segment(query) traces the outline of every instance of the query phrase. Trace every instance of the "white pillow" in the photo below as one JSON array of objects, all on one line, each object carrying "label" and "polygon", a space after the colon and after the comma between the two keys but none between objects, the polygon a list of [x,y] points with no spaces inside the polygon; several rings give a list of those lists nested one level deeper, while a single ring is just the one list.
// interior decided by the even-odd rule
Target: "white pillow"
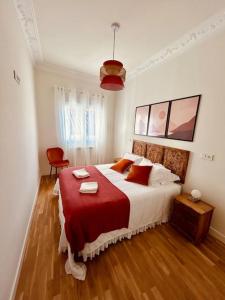
[{"label": "white pillow", "polygon": [[163,185],[171,183],[171,182],[180,181],[180,177],[177,175],[171,172],[167,174],[169,175],[168,176],[165,181],[162,181],[161,184]]},{"label": "white pillow", "polygon": [[145,158],[142,158],[141,162],[138,164],[141,166],[152,166],[153,164],[151,161]]},{"label": "white pillow", "polygon": [[135,166],[136,165],[140,165],[138,164],[142,161],[143,157],[140,156],[135,154],[126,152],[123,156],[123,159],[128,159],[134,161]]},{"label": "white pillow", "polygon": [[[162,181],[161,184],[166,184],[170,182],[180,181],[180,177],[177,175],[171,172],[172,171],[168,169],[164,166],[158,163],[153,164],[158,168],[160,168],[158,169],[162,168],[165,170],[162,172],[164,172],[165,180],[166,181]],[[165,172],[164,171],[166,171],[167,171],[167,173]]]},{"label": "white pillow", "polygon": [[165,168],[160,167],[153,165],[152,171],[151,171],[149,180],[149,184],[155,186],[159,185],[163,183],[164,184],[167,180],[169,173],[170,175],[170,170],[169,170]]},{"label": "white pillow", "polygon": [[168,169],[163,166],[163,165],[156,163],[154,164],[149,160],[145,158],[143,158],[143,159],[139,165],[146,166],[146,165],[151,166],[152,165],[153,167],[150,174],[149,181],[149,185],[156,186],[164,185],[169,183],[172,182],[180,180],[179,176],[178,176],[174,174]]}]

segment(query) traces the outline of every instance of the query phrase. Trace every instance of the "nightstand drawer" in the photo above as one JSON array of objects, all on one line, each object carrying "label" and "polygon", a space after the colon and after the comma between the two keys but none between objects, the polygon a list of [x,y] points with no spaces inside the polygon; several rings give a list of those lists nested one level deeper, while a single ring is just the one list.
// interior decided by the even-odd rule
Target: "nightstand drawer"
[{"label": "nightstand drawer", "polygon": [[180,203],[175,200],[174,203],[174,212],[175,214],[180,216],[188,222],[190,222],[196,224],[198,222],[199,216],[197,213],[190,208],[186,206],[181,203]]},{"label": "nightstand drawer", "polygon": [[173,212],[171,219],[171,223],[174,227],[179,229],[181,231],[187,236],[193,240],[194,240],[195,236],[196,236],[197,228],[197,222],[195,223],[193,223],[183,216],[175,212]]}]

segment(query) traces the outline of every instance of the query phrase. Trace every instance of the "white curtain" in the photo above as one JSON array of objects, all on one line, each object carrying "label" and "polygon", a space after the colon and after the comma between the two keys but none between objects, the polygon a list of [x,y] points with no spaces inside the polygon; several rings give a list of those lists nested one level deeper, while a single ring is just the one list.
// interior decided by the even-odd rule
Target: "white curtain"
[{"label": "white curtain", "polygon": [[70,160],[70,165],[76,165],[74,166],[83,165],[98,164],[107,162],[107,148],[108,143],[107,130],[107,108],[105,96],[99,93],[91,93],[87,91],[78,91],[75,89],[67,89],[60,87],[55,87],[55,102],[56,124],[58,143],[60,147],[62,147],[65,153],[65,157]]}]

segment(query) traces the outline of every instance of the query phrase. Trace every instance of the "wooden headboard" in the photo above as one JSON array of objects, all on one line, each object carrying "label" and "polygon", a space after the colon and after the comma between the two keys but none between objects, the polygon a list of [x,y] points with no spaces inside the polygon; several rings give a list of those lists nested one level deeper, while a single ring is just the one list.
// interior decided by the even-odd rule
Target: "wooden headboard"
[{"label": "wooden headboard", "polygon": [[132,152],[138,155],[143,156],[150,160],[154,163],[159,163],[163,164],[166,168],[170,169],[172,172],[180,177],[180,182],[184,184],[188,165],[189,156],[190,152],[186,150],[179,149],[145,142],[141,141],[134,140],[133,143],[133,148]]},{"label": "wooden headboard", "polygon": [[155,163],[159,163],[162,164],[163,162],[164,152],[164,148],[163,146],[149,143],[147,144],[146,145],[146,152],[145,157]]},{"label": "wooden headboard", "polygon": [[147,144],[145,142],[139,141],[135,141],[134,139],[133,144],[132,152],[136,154],[141,156],[145,156],[146,152],[146,148]]}]

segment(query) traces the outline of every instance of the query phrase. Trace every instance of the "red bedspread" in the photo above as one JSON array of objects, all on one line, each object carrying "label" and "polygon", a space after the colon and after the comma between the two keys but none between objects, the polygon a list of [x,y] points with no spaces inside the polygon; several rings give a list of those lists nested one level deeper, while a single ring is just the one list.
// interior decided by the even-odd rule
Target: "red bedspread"
[{"label": "red bedspread", "polygon": [[[114,230],[128,227],[130,208],[130,203],[128,197],[110,182],[98,169],[93,166],[84,167],[89,172],[90,177],[82,179],[77,179],[72,175],[72,171],[80,168],[69,168],[62,171],[59,176],[60,189],[62,198],[63,210],[65,218],[65,231],[67,239],[70,244],[72,252],[77,254],[81,250],[83,249],[85,243],[94,241],[101,233],[105,233]],[[98,181],[98,192],[95,194],[83,194],[79,193],[80,183],[90,181]]]}]

